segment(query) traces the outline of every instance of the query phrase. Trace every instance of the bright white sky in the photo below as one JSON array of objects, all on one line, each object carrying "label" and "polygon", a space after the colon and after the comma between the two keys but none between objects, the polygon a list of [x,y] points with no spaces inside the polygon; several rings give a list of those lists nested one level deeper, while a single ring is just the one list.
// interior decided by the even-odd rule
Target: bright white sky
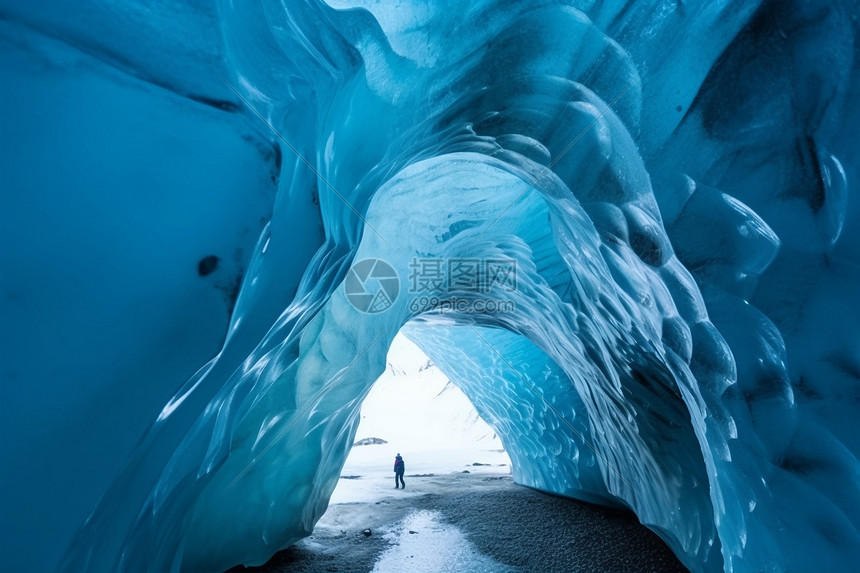
[{"label": "bright white sky", "polygon": [[465,448],[470,449],[497,449],[502,447],[491,428],[479,418],[473,406],[461,391],[448,381],[447,377],[434,366],[426,367],[430,360],[418,347],[402,335],[397,334],[389,351],[387,369],[374,385],[362,407],[361,422],[356,438],[377,437],[387,440],[392,448],[405,451],[449,450]]},{"label": "bright white sky", "polygon": [[[356,440],[371,437],[383,438],[389,444],[353,447],[341,475],[361,475],[363,480],[341,480],[331,502],[359,501],[372,493],[363,490],[380,480],[387,486],[393,477],[393,458],[401,452],[406,463],[406,474],[443,474],[468,470],[472,472],[507,472],[510,467],[510,461],[499,439],[488,425],[480,419],[471,403],[435,366],[425,368],[430,359],[409,340],[398,334],[389,351],[387,369],[374,385],[363,405]],[[488,466],[472,466],[476,461]]]}]

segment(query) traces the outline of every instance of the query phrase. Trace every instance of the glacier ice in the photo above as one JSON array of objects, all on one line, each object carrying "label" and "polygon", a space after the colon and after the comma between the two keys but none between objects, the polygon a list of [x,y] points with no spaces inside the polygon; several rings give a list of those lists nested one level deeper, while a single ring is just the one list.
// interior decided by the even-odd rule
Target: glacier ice
[{"label": "glacier ice", "polygon": [[[0,7],[3,188],[0,213],[2,340],[2,495],[4,566],[17,571],[219,571],[238,563],[258,564],[307,534],[324,511],[356,431],[360,404],[385,365],[386,351],[398,330],[417,343],[470,399],[507,445],[518,483],[587,501],[630,508],[694,571],[856,570],[860,564],[860,435],[854,421],[860,407],[860,210],[853,188],[860,166],[856,2],[791,0],[451,2],[202,2],[2,1]],[[481,269],[482,283],[416,284],[418,264]],[[356,305],[369,283],[378,298]]]}]

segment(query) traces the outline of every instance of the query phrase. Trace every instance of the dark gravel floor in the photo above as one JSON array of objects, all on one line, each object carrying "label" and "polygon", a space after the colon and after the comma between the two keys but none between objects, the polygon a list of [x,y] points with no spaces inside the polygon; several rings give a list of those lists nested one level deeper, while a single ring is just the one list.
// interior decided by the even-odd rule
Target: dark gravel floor
[{"label": "dark gravel floor", "polygon": [[[377,531],[406,517],[413,510],[429,510],[439,512],[443,520],[459,528],[478,551],[500,563],[522,572],[682,572],[687,571],[658,536],[640,524],[632,513],[602,507],[546,494],[514,484],[510,477],[452,476],[453,486],[415,497],[393,497],[371,504],[338,504],[329,510],[342,513],[345,523],[355,524],[348,529],[328,528],[277,554],[265,566],[250,568],[235,567],[231,572],[367,572],[372,570],[379,556],[390,543],[380,535],[365,536],[361,531],[366,528]],[[447,479],[437,475],[434,480]]]},{"label": "dark gravel floor", "polygon": [[481,552],[521,571],[550,572],[620,572],[625,571],[682,572],[686,570],[658,536],[640,524],[634,514],[549,495],[510,483],[504,490],[486,492],[479,496],[460,494],[440,501],[441,510],[449,522],[458,526]]}]

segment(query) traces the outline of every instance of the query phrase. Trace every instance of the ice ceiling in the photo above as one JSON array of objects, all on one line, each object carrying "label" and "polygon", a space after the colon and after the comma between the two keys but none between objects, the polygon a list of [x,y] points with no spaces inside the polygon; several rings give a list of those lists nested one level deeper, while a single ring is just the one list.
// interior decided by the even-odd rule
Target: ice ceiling
[{"label": "ice ceiling", "polygon": [[238,563],[257,564],[309,533],[327,505],[356,430],[360,403],[384,367],[387,348],[400,328],[429,354],[504,439],[519,483],[571,497],[632,509],[694,571],[857,570],[860,559],[860,300],[860,208],[853,187],[860,166],[856,2],[756,1],[385,2],[57,0],[39,3],[4,0],[0,2],[0,97],[3,129],[0,279],[3,338],[0,495],[4,568],[16,571],[220,571]]}]

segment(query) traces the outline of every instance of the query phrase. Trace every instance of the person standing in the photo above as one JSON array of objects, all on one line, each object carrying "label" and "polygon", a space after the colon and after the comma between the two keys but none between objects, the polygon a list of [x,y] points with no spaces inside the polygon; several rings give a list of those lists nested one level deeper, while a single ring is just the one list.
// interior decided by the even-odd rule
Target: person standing
[{"label": "person standing", "polygon": [[405,490],[405,483],[403,477],[405,470],[405,465],[403,460],[400,454],[398,453],[395,458],[394,466],[395,478],[395,487],[396,489],[401,487]]}]

